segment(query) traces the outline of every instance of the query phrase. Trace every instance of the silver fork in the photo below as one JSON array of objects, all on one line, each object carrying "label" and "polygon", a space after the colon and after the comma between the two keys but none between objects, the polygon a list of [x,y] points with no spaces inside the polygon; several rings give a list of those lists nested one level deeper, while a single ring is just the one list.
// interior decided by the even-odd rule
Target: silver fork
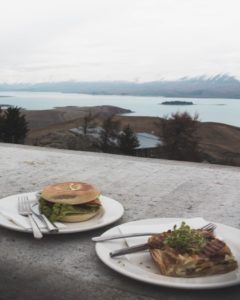
[{"label": "silver fork", "polygon": [[34,238],[39,239],[40,239],[44,236],[43,235],[33,217],[29,201],[27,197],[28,196],[20,196],[18,199],[18,211],[20,215],[27,216],[29,219],[32,229]]},{"label": "silver fork", "polygon": [[[113,257],[119,256],[127,254],[134,253],[141,251],[146,250],[149,248],[149,244],[147,243],[143,243],[145,244],[141,244],[129,247],[124,248],[110,252],[110,256]],[[216,225],[212,223],[209,223],[199,229],[202,230],[206,230],[210,232],[212,232],[216,229]],[[156,234],[155,232],[154,234]]]}]

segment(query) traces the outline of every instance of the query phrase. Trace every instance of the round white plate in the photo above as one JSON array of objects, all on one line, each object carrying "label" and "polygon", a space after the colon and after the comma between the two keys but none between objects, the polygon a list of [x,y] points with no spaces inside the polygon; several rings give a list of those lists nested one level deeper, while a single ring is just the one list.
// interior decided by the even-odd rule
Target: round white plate
[{"label": "round white plate", "polygon": [[[60,234],[80,232],[96,229],[110,224],[116,221],[121,218],[124,212],[123,206],[117,201],[113,199],[101,195],[100,200],[102,204],[103,210],[98,215],[91,219],[87,221],[75,223],[62,223],[66,226],[64,228],[60,228],[56,234]],[[38,192],[27,193],[14,195],[4,198],[0,199],[0,209],[5,209],[14,213],[18,213],[17,212],[18,197],[23,195],[28,197],[31,202],[37,197]],[[5,217],[0,214],[0,226],[10,229],[18,231],[27,232],[31,232],[31,230],[22,227],[16,224],[9,220]],[[42,228],[43,233],[48,233],[46,229]]]},{"label": "round white plate", "polygon": [[[234,271],[224,274],[193,278],[180,278],[164,276],[160,274],[160,273],[154,264],[148,252],[131,254],[113,258],[110,257],[109,253],[114,250],[127,246],[123,239],[99,243],[96,244],[96,252],[98,256],[102,261],[104,263],[112,269],[124,275],[137,280],[156,285],[179,288],[190,289],[203,289],[220,288],[235,285],[240,283],[240,230],[226,225],[215,223],[217,225],[216,236],[217,236],[225,241],[231,249],[237,260],[239,267]],[[159,230],[162,224],[167,224],[182,221],[182,219],[176,218],[160,218],[158,219],[148,219],[131,222],[124,224],[125,225],[141,226],[152,225],[156,225]],[[107,231],[103,235],[119,234],[120,232],[117,226]]]}]

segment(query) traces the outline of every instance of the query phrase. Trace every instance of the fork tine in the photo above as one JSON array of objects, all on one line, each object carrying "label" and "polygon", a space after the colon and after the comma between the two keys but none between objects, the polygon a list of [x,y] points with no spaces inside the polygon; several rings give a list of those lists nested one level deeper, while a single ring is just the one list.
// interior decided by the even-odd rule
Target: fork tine
[{"label": "fork tine", "polygon": [[31,210],[31,205],[29,200],[27,196],[20,196],[18,199],[18,209],[27,213],[30,213],[28,212],[32,213]]},{"label": "fork tine", "polygon": [[212,232],[215,228],[216,230],[216,225],[212,224],[208,224],[210,225],[206,228],[209,228],[207,230],[211,231],[212,229]]},{"label": "fork tine", "polygon": [[24,195],[21,200],[21,203],[23,211],[26,211],[26,207]]},{"label": "fork tine", "polygon": [[216,225],[212,223],[209,223],[207,224],[201,228],[201,229],[209,231],[214,231],[216,229]]},{"label": "fork tine", "polygon": [[23,201],[22,197],[19,197],[18,200],[18,210],[19,212],[23,211]]},{"label": "fork tine", "polygon": [[24,210],[28,210],[26,198],[27,197],[23,196],[23,204]]},{"label": "fork tine", "polygon": [[19,213],[20,211],[20,203],[21,199],[22,198],[18,197],[18,201],[17,206]]}]

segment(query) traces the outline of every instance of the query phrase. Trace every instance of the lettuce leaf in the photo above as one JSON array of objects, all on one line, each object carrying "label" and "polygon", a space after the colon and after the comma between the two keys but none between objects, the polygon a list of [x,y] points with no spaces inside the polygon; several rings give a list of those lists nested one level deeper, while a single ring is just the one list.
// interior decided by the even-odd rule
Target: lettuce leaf
[{"label": "lettuce leaf", "polygon": [[40,212],[42,213],[53,222],[57,221],[61,221],[66,215],[79,214],[84,214],[88,213],[95,212],[100,208],[99,205],[90,205],[86,204],[78,205],[73,205],[57,203],[51,203],[42,198],[39,199],[39,204]]}]

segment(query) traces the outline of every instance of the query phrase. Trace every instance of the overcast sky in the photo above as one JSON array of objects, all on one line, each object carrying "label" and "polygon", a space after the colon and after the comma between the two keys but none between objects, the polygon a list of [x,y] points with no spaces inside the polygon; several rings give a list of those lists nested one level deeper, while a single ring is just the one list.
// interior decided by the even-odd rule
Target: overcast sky
[{"label": "overcast sky", "polygon": [[240,0],[2,0],[0,14],[0,82],[29,82],[75,80],[127,80],[146,81],[164,79],[174,79],[186,76],[211,75],[222,73],[226,73],[240,77],[240,37],[239,33],[240,25]]}]

